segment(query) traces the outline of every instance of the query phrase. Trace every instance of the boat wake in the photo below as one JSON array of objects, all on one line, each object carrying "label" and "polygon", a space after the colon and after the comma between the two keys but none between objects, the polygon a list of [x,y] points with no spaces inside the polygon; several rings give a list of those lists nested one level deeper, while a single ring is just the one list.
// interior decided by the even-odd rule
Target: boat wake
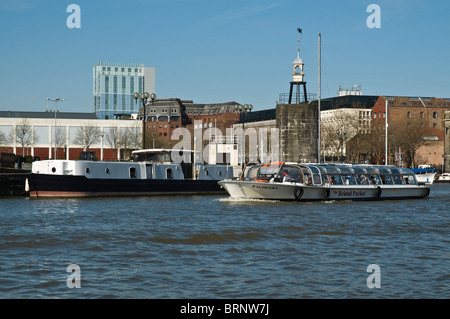
[{"label": "boat wake", "polygon": [[255,203],[265,203],[263,204],[272,203],[278,203],[281,201],[277,200],[258,199],[246,198],[234,198],[230,196],[230,197],[215,199],[215,201],[223,202],[226,203],[250,203],[248,204]]}]

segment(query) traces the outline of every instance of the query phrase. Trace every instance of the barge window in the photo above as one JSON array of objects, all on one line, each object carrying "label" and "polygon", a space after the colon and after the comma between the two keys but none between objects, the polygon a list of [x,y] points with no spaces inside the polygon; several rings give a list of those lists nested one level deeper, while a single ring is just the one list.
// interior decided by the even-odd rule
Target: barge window
[{"label": "barge window", "polygon": [[381,179],[383,184],[386,185],[393,185],[394,183],[392,179],[392,176],[390,175],[381,175]]},{"label": "barge window", "polygon": [[369,181],[366,175],[357,175],[357,181],[359,185],[368,185],[369,183]]},{"label": "barge window", "polygon": [[170,168],[169,167],[166,171],[166,178],[168,179],[172,179],[172,169]]},{"label": "barge window", "polygon": [[132,167],[129,169],[130,177],[131,178],[136,178],[136,168]]}]

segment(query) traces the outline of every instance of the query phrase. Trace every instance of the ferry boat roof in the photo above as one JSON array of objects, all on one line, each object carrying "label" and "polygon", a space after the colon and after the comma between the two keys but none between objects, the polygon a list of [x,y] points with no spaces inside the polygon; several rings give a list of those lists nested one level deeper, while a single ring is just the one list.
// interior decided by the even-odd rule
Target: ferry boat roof
[{"label": "ferry boat roof", "polygon": [[409,174],[413,173],[413,169],[397,167],[392,165],[381,165],[359,164],[335,163],[307,163],[303,164],[293,163],[286,162],[286,163],[281,162],[279,163],[272,163],[268,165],[292,165],[309,168],[313,173],[330,174],[368,174],[372,175],[385,174]]}]

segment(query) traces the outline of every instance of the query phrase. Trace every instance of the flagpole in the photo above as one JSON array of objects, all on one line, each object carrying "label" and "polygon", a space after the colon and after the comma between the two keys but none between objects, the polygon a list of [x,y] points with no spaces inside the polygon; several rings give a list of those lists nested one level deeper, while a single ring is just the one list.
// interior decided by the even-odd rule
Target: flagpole
[{"label": "flagpole", "polygon": [[388,165],[388,120],[387,122],[388,116],[388,100],[386,96],[385,107],[385,165]]},{"label": "flagpole", "polygon": [[319,33],[318,42],[318,56],[319,54],[318,61],[318,138],[317,142],[318,154],[317,159],[318,157],[318,163],[322,162],[321,161],[321,147],[320,143],[321,137],[321,33]]}]

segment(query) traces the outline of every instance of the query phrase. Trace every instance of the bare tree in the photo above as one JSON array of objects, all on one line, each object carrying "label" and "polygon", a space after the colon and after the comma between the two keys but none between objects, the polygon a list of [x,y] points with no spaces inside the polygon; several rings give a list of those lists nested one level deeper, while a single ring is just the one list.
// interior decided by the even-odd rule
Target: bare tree
[{"label": "bare tree", "polygon": [[106,142],[113,150],[113,158],[116,158],[116,151],[120,148],[121,144],[121,142],[120,129],[116,126],[114,126],[109,128],[107,133],[105,134],[105,138]]},{"label": "bare tree", "polygon": [[141,147],[142,139],[142,135],[141,133],[142,129],[139,122],[138,122],[133,125],[134,126],[123,128],[120,133],[120,148],[124,150],[125,153],[128,153],[128,156],[130,156],[132,150],[140,149]]},{"label": "bare tree", "polygon": [[78,145],[82,146],[85,151],[89,150],[90,146],[98,142],[99,142],[101,133],[99,128],[98,127],[87,124],[83,126],[78,128],[75,134],[75,136],[73,140],[74,144],[78,144]]},{"label": "bare tree", "polygon": [[9,140],[5,133],[0,131],[0,145],[4,145],[4,144],[8,143]]},{"label": "bare tree", "polygon": [[325,157],[327,156],[336,157],[340,162],[344,150],[348,140],[352,139],[355,135],[359,134],[361,129],[359,119],[359,111],[355,108],[350,108],[346,109],[337,109],[332,111],[321,123],[321,148]]},{"label": "bare tree", "polygon": [[129,136],[129,147],[134,150],[139,149],[141,148],[142,134],[142,130],[140,126],[140,123],[136,123],[132,126],[127,128],[127,132]]},{"label": "bare tree", "polygon": [[56,144],[56,151],[55,158],[58,158],[58,149],[63,148],[66,144],[66,132],[65,128],[61,127],[57,127],[56,130],[55,139],[54,143]]},{"label": "bare tree", "polygon": [[404,121],[394,121],[390,127],[395,138],[396,142],[396,146],[402,149],[404,156],[405,163],[407,167],[415,167],[416,163],[415,154],[418,149],[422,146],[428,145],[430,142],[429,137],[433,135],[432,129],[424,124],[421,119],[408,119],[405,126]]},{"label": "bare tree", "polygon": [[15,130],[14,127],[10,132],[9,136],[11,141],[14,141],[22,146],[22,155],[24,155],[25,151],[25,147],[34,144],[38,141],[38,136],[35,136],[33,133],[32,127],[29,123],[28,119],[24,118],[20,123],[20,124],[15,126]]}]

